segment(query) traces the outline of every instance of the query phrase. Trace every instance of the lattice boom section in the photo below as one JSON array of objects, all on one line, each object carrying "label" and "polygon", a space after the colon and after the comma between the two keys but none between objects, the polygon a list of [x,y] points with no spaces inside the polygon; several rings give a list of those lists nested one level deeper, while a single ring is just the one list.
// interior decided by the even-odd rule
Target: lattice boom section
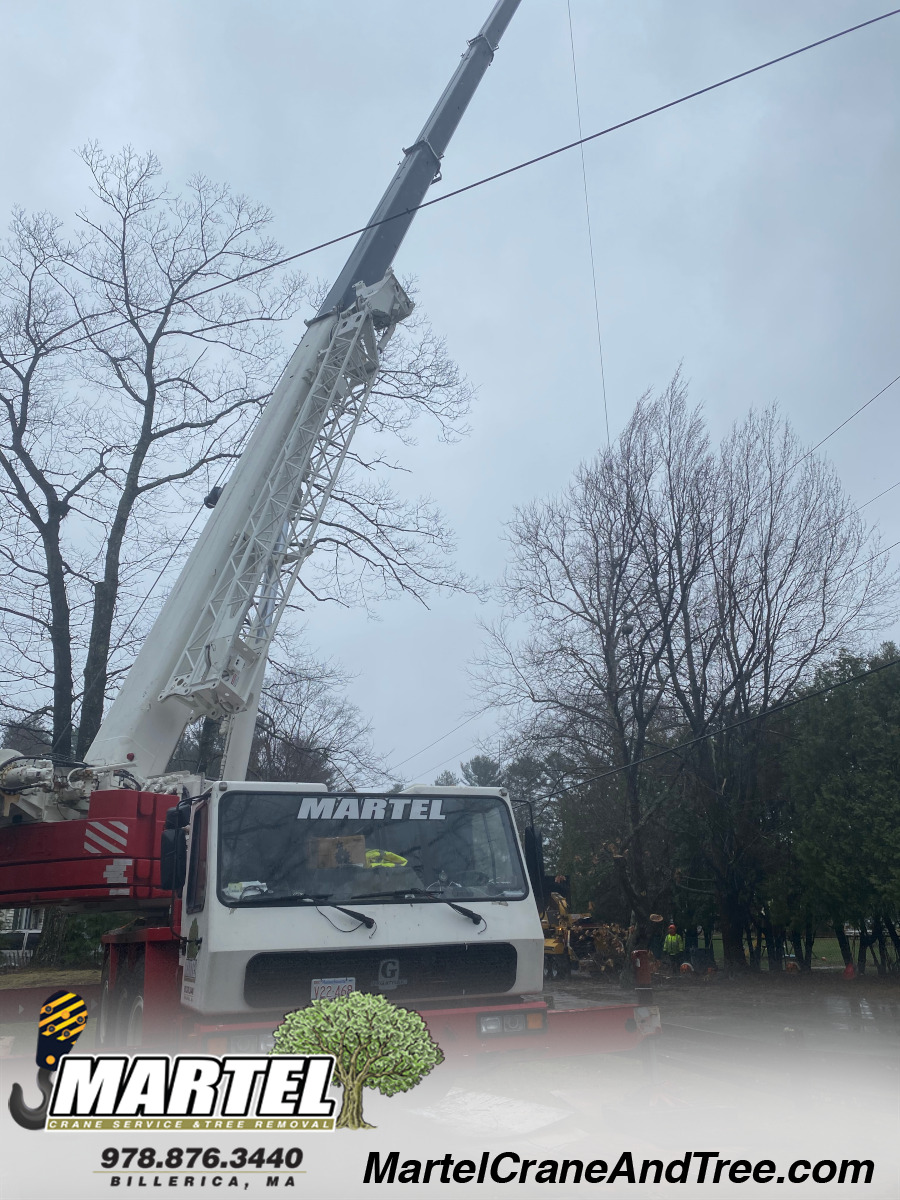
[{"label": "lattice boom section", "polygon": [[343,313],[290,433],[263,485],[220,578],[220,583],[208,601],[164,695],[187,698],[197,708],[218,715],[241,711],[248,702],[240,683],[250,677],[255,662],[266,653],[354,433],[363,412],[378,369],[378,349],[371,315],[365,311]]}]

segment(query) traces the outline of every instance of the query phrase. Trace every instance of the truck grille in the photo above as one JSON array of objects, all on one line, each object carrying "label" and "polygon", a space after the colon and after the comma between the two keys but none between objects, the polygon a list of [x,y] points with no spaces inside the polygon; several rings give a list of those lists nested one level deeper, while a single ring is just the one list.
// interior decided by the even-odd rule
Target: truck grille
[{"label": "truck grille", "polygon": [[321,978],[353,977],[358,990],[381,994],[392,1000],[421,999],[499,994],[510,991],[514,984],[517,970],[517,952],[512,945],[488,943],[425,947],[389,947],[373,950],[267,953],[257,955],[249,961],[245,974],[244,995],[246,1003],[253,1008],[302,1007],[310,1002],[312,981]]}]

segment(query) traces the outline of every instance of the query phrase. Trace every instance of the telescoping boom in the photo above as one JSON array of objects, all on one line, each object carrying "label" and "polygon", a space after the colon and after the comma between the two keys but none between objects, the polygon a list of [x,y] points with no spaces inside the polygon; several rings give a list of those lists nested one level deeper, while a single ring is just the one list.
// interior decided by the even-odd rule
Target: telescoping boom
[{"label": "telescoping boom", "polygon": [[391,271],[395,255],[430,185],[439,177],[441,159],[520,1],[499,0],[465,53],[418,137],[403,153],[403,159],[370,220],[288,364],[204,528],[85,757],[91,770],[68,777],[64,788],[49,764],[0,759],[0,793],[7,777],[11,804],[20,820],[56,820],[83,812],[89,788],[113,784],[117,767],[142,781],[160,780],[186,724],[204,715],[228,721],[224,777],[244,778],[269,647],[334,485],[379,369],[379,356],[396,325],[412,312],[412,304]]},{"label": "telescoping boom", "polygon": [[[120,1047],[195,1048],[212,1055],[264,1052],[286,1010],[364,990],[421,1012],[446,1055],[513,1049],[561,1053],[626,1049],[659,1026],[657,1010],[630,1005],[552,1012],[541,997],[545,959],[539,912],[544,881],[539,834],[529,828],[521,845],[505,789],[414,787],[399,793],[330,793],[324,784],[246,781],[249,748],[269,646],[365,407],[386,341],[413,307],[391,270],[394,254],[439,169],[443,153],[520,0],[500,0],[467,50],[417,140],[405,150],[400,167],[280,380],[82,766],[63,770],[9,751],[0,752],[0,905],[142,911],[134,921],[106,934],[97,1039],[102,1050]],[[165,774],[185,723],[206,714],[230,725],[221,780]]]}]

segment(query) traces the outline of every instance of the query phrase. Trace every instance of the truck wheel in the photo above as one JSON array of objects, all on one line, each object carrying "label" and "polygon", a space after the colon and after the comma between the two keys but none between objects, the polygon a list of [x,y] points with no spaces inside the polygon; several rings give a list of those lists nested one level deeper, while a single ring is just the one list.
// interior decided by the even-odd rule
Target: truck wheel
[{"label": "truck wheel", "polygon": [[110,955],[105,954],[101,977],[100,990],[100,999],[96,1035],[95,1040],[98,1049],[110,1049],[116,1045],[116,1007],[115,1000],[110,990]]},{"label": "truck wheel", "polygon": [[143,996],[140,992],[132,997],[123,1031],[123,1043],[126,1048],[140,1047],[142,1043],[143,1009]]},{"label": "truck wheel", "polygon": [[121,980],[121,987],[116,989],[118,996],[116,1007],[116,1023],[115,1034],[118,1046],[125,1049],[140,1047],[142,1043],[144,972],[144,961],[142,955]]}]

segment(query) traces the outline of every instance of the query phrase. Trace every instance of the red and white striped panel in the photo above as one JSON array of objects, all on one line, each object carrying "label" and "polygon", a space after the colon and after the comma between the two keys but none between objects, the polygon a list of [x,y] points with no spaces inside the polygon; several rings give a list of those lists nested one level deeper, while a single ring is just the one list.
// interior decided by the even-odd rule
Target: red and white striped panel
[{"label": "red and white striped panel", "polygon": [[121,855],[126,849],[127,843],[128,826],[125,822],[107,819],[102,821],[98,820],[87,821],[83,847],[86,852],[98,855],[105,854]]}]

